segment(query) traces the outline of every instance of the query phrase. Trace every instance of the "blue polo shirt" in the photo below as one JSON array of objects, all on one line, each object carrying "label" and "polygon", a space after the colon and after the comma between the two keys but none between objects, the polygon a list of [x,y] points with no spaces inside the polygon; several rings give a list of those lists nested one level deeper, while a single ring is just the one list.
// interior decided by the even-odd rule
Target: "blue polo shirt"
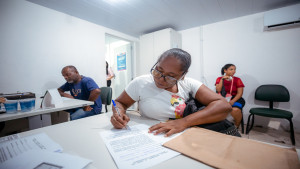
[{"label": "blue polo shirt", "polygon": [[[95,82],[92,78],[81,76],[81,81],[76,84],[67,82],[59,88],[62,89],[64,91],[70,91],[71,95],[76,99],[84,100],[88,100],[90,95],[90,92],[95,89],[99,89],[98,85]],[[102,103],[100,94],[94,103],[95,104],[91,106],[97,114],[101,113],[102,107]]]}]

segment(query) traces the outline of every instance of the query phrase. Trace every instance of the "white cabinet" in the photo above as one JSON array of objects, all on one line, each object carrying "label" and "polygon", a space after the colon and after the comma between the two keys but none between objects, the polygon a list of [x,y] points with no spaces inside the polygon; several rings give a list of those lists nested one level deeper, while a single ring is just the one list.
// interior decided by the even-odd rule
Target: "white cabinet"
[{"label": "white cabinet", "polygon": [[140,36],[140,52],[139,57],[137,60],[137,75],[139,75],[148,74],[153,65],[154,65],[161,54],[167,50],[173,48],[181,48],[181,34],[170,28],[168,28],[162,30],[147,34]]}]

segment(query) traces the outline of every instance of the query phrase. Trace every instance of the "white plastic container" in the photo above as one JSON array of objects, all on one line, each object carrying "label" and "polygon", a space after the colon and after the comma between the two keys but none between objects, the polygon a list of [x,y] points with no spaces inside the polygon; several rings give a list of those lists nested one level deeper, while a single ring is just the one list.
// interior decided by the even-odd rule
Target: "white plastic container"
[{"label": "white plastic container", "polygon": [[16,113],[18,110],[18,100],[6,100],[6,102],[4,104],[6,111],[6,113]]},{"label": "white plastic container", "polygon": [[35,109],[35,98],[27,98],[29,99],[25,99],[19,100],[20,104],[21,111],[24,112],[30,111],[34,109]]}]

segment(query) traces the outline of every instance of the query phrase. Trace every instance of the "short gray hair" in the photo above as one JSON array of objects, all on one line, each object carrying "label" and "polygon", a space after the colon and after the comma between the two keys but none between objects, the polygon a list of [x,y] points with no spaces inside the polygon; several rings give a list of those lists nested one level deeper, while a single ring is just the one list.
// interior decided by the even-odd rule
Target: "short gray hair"
[{"label": "short gray hair", "polygon": [[68,68],[77,73],[78,73],[78,72],[75,66],[71,65],[67,65],[69,66],[65,66],[62,70],[66,69],[67,68]]},{"label": "short gray hair", "polygon": [[191,55],[187,52],[181,49],[177,48],[174,48],[170,49],[166,51],[159,57],[157,62],[159,62],[168,57],[174,57],[179,60],[181,61],[181,65],[182,71],[187,72],[188,72],[188,70],[191,64]]}]

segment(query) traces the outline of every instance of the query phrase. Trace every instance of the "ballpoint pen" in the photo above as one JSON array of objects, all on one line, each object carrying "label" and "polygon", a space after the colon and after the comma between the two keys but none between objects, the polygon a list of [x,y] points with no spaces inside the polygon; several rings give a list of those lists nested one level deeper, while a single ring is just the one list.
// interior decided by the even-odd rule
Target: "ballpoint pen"
[{"label": "ballpoint pen", "polygon": [[[120,117],[121,117],[121,115],[117,106],[114,100],[112,100],[113,105],[117,112]],[[125,127],[127,130],[126,124]]]}]

